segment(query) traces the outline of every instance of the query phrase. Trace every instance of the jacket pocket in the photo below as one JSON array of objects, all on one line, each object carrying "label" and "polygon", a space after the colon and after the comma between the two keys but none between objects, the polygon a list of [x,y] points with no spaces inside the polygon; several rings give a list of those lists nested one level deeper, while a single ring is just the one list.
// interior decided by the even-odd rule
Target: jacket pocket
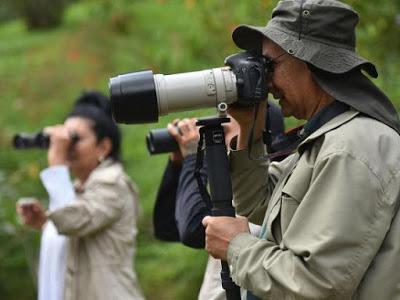
[{"label": "jacket pocket", "polygon": [[282,195],[281,202],[280,221],[281,225],[282,237],[289,225],[299,205],[299,202],[288,194],[283,193]]}]

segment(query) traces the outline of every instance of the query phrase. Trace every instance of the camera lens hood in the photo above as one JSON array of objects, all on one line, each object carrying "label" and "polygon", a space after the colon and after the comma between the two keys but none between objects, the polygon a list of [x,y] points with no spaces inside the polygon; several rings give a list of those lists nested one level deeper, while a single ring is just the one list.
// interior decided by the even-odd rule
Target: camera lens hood
[{"label": "camera lens hood", "polygon": [[143,123],[157,122],[159,114],[157,97],[153,72],[150,70],[146,70],[117,76],[110,79],[109,86],[112,113],[114,120],[118,123],[132,124]]}]

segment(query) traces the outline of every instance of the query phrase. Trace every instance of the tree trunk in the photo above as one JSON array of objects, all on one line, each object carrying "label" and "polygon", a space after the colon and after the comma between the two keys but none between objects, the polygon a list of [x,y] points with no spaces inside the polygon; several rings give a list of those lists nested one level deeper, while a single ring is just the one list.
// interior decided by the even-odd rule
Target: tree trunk
[{"label": "tree trunk", "polygon": [[54,28],[58,26],[62,23],[63,14],[68,0],[14,0],[12,2],[17,11],[24,20],[29,30],[43,29],[50,28]]}]

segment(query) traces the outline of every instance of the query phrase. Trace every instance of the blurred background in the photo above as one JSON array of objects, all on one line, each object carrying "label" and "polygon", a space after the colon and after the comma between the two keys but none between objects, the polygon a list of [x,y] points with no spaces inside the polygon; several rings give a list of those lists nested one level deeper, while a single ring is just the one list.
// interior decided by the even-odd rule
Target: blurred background
[{"label": "blurred background", "polygon": [[[46,165],[46,153],[40,150],[16,151],[11,148],[10,141],[14,133],[36,131],[47,125],[62,123],[73,102],[83,89],[98,89],[108,94],[107,87],[108,79],[118,74],[146,69],[165,74],[192,71],[221,66],[226,56],[239,51],[230,39],[232,28],[241,23],[264,25],[277,1],[259,0],[245,1],[215,0],[42,0],[0,0],[0,300],[36,299],[35,275],[37,266],[39,234],[21,226],[18,221],[15,212],[16,199],[33,195],[46,202],[47,195],[39,180],[39,173]],[[154,239],[152,229],[152,211],[157,189],[167,159],[166,155],[149,157],[145,144],[145,136],[150,128],[163,127],[175,117],[207,115],[214,114],[214,109],[171,115],[161,118],[159,124],[122,126],[124,137],[123,156],[128,173],[139,186],[142,214],[140,218],[136,264],[140,281],[147,299],[196,299],[202,278],[207,255],[204,251],[190,249],[179,244],[162,243]],[[380,75],[376,82],[400,109],[400,0],[362,1],[352,0],[343,2],[353,5],[360,14],[361,20],[358,29],[358,52],[377,64]],[[293,119],[287,119],[287,128],[298,125]]]}]

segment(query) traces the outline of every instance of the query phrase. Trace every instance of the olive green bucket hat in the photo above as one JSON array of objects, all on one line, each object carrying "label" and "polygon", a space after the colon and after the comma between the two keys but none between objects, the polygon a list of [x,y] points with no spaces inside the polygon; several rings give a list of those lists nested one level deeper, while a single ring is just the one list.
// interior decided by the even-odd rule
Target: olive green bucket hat
[{"label": "olive green bucket hat", "polygon": [[371,76],[375,78],[379,75],[374,65],[370,62],[356,54],[355,49],[356,40],[355,29],[359,19],[358,14],[349,6],[338,1],[332,0],[283,0],[278,3],[277,7],[273,10],[271,19],[265,27],[259,27],[247,25],[240,25],[233,32],[232,36],[233,40],[238,47],[247,50],[260,50],[263,38],[266,37],[276,43],[288,53],[299,59],[309,63],[318,68],[334,74],[341,74],[357,68],[363,69]]}]

